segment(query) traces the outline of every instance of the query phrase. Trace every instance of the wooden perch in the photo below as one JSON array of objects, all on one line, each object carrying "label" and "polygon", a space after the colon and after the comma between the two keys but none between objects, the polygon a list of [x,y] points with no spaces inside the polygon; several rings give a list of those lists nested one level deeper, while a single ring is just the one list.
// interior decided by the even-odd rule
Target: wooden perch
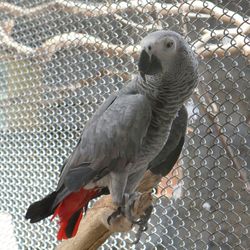
[{"label": "wooden perch", "polygon": [[[86,215],[81,222],[76,236],[68,240],[63,241],[57,246],[56,250],[96,250],[112,233],[117,232],[125,232],[130,231],[133,225],[124,217],[120,217],[110,226],[108,225],[107,220],[110,215],[115,211],[116,211],[117,207],[113,205],[110,194],[109,196],[104,196],[97,201],[92,208],[88,210]],[[149,171],[147,171],[137,190],[142,193],[141,197],[139,199],[135,204],[134,215],[139,218],[143,213],[147,207],[151,206],[152,199],[151,194],[152,188],[158,184],[161,178],[162,177],[154,175]]]}]

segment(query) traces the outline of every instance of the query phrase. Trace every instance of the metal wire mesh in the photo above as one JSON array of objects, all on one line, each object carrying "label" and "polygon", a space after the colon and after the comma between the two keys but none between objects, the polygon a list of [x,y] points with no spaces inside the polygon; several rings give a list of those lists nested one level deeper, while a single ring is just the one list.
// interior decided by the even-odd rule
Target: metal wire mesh
[{"label": "metal wire mesh", "polygon": [[28,205],[53,190],[58,179],[59,169],[65,159],[71,152],[86,122],[92,115],[97,107],[112,92],[117,90],[131,78],[131,73],[136,71],[137,45],[141,38],[151,31],[158,29],[172,29],[185,35],[200,58],[200,83],[189,103],[190,115],[188,132],[184,151],[178,167],[164,180],[155,195],[157,199],[149,227],[137,245],[128,245],[126,240],[133,239],[134,234],[116,234],[106,241],[99,249],[249,249],[250,244],[249,187],[249,141],[248,132],[249,116],[248,109],[250,72],[249,68],[250,42],[249,1],[243,1],[181,1],[118,1],[8,0],[0,1],[0,187],[0,225],[5,234],[0,234],[0,249],[53,249],[57,243],[56,238],[56,223],[45,220],[37,224],[31,224],[24,220],[24,215]]}]

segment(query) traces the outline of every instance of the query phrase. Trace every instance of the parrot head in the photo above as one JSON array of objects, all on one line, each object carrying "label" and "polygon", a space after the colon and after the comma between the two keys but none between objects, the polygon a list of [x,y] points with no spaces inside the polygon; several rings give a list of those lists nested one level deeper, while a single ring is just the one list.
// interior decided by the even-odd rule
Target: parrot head
[{"label": "parrot head", "polygon": [[179,34],[173,31],[162,30],[160,31],[156,31],[149,34],[144,38],[142,39],[141,44],[141,48],[142,48],[140,56],[138,65],[141,76],[148,75],[154,75],[154,74],[170,72],[172,71],[176,61],[182,62],[181,61],[185,60],[185,56],[190,49],[187,49],[188,44],[183,37]]}]

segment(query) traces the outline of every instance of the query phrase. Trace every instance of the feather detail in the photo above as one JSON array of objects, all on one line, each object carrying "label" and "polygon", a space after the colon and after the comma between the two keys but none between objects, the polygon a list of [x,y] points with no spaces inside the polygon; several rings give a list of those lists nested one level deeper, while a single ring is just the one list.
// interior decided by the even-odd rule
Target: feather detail
[{"label": "feather detail", "polygon": [[65,198],[63,200],[57,207],[51,219],[52,221],[57,215],[59,218],[59,224],[60,226],[57,237],[58,240],[67,239],[72,237],[76,235],[82,216],[83,210],[84,207],[86,213],[88,202],[92,199],[97,197],[101,190],[97,188],[93,189],[87,189],[81,188],[78,192],[73,192],[70,194]]}]

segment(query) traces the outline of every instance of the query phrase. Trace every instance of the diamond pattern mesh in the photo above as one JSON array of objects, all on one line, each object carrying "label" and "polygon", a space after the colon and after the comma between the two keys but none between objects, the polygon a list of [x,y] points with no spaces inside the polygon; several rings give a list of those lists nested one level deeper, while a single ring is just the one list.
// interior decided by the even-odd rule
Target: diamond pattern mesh
[{"label": "diamond pattern mesh", "polygon": [[[4,0],[0,2],[0,204],[0,230],[6,230],[9,222],[8,233],[0,235],[0,249],[35,249],[44,250],[53,249],[56,245],[56,223],[47,219],[37,224],[31,224],[24,220],[24,214],[29,204],[49,193],[56,185],[60,167],[72,150],[86,122],[92,115],[97,107],[111,92],[116,91],[126,84],[136,70],[138,43],[145,34],[156,29],[172,29],[185,35],[200,59],[200,83],[188,104],[190,115],[186,142],[181,159],[172,173],[163,180],[155,194],[155,207],[148,228],[137,245],[130,245],[126,242],[134,240],[134,232],[113,235],[99,249],[249,249],[250,241],[249,190],[249,139],[248,134],[249,116],[248,109],[250,72],[249,68],[250,48],[250,40],[249,1],[231,1],[225,0],[203,1],[195,0],[165,1],[135,0],[126,2],[124,1]],[[11,227],[10,214],[14,223]]]}]

